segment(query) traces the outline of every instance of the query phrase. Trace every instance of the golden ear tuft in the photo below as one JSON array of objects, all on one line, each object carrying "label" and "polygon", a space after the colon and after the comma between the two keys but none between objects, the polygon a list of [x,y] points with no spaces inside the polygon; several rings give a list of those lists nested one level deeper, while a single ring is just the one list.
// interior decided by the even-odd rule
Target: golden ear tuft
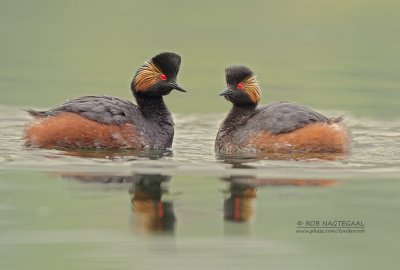
[{"label": "golden ear tuft", "polygon": [[141,66],[137,73],[134,80],[134,85],[137,92],[141,92],[146,90],[151,87],[159,81],[162,73],[160,69],[153,63],[151,61],[147,61],[142,67]]},{"label": "golden ear tuft", "polygon": [[243,81],[243,82],[245,86],[243,90],[248,94],[253,103],[257,104],[260,100],[260,90],[258,82],[256,79],[256,76],[251,76]]}]

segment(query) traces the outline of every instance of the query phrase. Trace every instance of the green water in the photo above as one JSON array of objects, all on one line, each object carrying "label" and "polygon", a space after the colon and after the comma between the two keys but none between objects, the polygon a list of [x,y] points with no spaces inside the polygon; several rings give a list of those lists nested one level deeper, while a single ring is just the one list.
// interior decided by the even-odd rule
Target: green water
[{"label": "green water", "polygon": [[[272,186],[259,187],[253,202],[253,217],[246,223],[236,223],[224,220],[224,202],[229,196],[229,184],[214,177],[173,176],[165,188],[170,191],[163,196],[163,201],[172,203],[176,220],[172,230],[162,232],[160,227],[149,229],[139,222],[139,213],[132,211],[130,190],[132,183],[88,183],[41,173],[2,173],[1,192],[2,207],[0,211],[2,218],[0,239],[2,244],[2,269],[46,269],[50,268],[65,269],[138,269],[167,268],[218,269],[222,267],[260,269],[270,267],[280,269],[320,269],[376,269],[384,262],[388,269],[395,269],[399,237],[397,233],[399,219],[397,214],[399,210],[398,181],[380,179],[341,181],[330,187],[316,186],[312,187]],[[361,220],[365,222],[365,234],[300,234],[295,232],[298,220],[320,220],[324,219],[342,219]]]},{"label": "green water", "polygon": [[[226,267],[233,269],[397,269],[399,242],[400,105],[399,52],[398,1],[148,1],[3,1],[0,7],[0,269],[220,269]],[[165,153],[146,153],[72,152],[23,148],[23,126],[31,120],[20,108],[49,108],[76,96],[102,94],[131,99],[129,84],[134,72],[146,59],[162,51],[173,51],[182,55],[182,65],[178,79],[189,93],[173,93],[165,99],[174,116],[176,133],[172,149]],[[213,152],[213,144],[217,129],[230,105],[217,95],[224,87],[224,67],[237,63],[249,65],[257,74],[263,91],[262,103],[280,100],[290,100],[312,107],[329,116],[345,115],[352,134],[353,151],[349,157],[332,161],[313,159],[304,161],[240,158],[241,165],[218,159]],[[336,220],[363,221],[363,233],[296,233],[299,222]]]}]

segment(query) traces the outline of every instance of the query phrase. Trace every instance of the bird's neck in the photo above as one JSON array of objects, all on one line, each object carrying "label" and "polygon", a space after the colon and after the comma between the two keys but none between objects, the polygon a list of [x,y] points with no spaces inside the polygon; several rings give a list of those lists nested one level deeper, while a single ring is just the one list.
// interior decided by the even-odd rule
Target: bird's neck
[{"label": "bird's neck", "polygon": [[171,120],[172,123],[171,115],[163,100],[163,96],[157,97],[150,97],[146,96],[136,95],[135,97],[139,108],[141,112],[145,118],[150,119],[156,122],[165,121],[169,122]]},{"label": "bird's neck", "polygon": [[258,105],[251,105],[243,106],[233,105],[233,107],[232,108],[223,122],[221,128],[223,129],[227,129],[241,125],[245,124],[256,112],[255,110],[257,106]]}]

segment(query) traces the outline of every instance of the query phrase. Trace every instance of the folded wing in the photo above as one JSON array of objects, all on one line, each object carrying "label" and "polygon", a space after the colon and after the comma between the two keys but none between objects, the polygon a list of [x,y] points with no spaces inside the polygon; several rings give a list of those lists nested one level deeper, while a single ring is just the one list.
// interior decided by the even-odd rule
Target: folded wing
[{"label": "folded wing", "polygon": [[252,125],[251,130],[266,131],[274,135],[282,133],[287,133],[305,126],[312,123],[325,122],[335,122],[335,119],[331,119],[311,109],[294,103],[286,102],[278,102],[263,106],[257,107],[257,114],[252,117],[248,123]]},{"label": "folded wing", "polygon": [[134,123],[134,120],[140,117],[141,113],[137,106],[130,102],[113,97],[101,96],[85,96],[67,101],[59,107],[50,110],[41,112],[32,110],[28,110],[29,113],[35,117],[43,117],[52,116],[67,112],[71,113],[75,113],[90,120],[105,124],[115,124]]}]

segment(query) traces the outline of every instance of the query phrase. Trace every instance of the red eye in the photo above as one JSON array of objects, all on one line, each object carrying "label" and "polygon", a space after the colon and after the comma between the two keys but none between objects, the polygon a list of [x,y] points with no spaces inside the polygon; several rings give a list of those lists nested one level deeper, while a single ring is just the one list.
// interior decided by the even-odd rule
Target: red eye
[{"label": "red eye", "polygon": [[238,89],[242,89],[243,88],[243,84],[242,83],[238,83],[237,86]]},{"label": "red eye", "polygon": [[161,80],[165,81],[167,78],[168,77],[164,74],[161,74],[160,77]]}]

